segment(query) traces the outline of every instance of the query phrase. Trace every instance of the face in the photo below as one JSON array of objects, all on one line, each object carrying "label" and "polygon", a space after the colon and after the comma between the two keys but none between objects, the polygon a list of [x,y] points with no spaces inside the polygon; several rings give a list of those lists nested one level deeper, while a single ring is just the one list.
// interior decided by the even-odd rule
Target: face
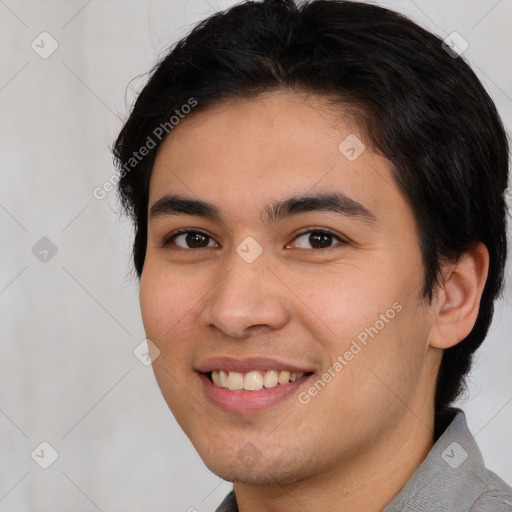
[{"label": "face", "polygon": [[184,118],[159,149],[150,184],[147,252],[140,285],[140,300],[146,336],[161,350],[153,365],[156,378],[170,409],[208,467],[225,480],[255,484],[295,482],[354,465],[356,460],[370,452],[388,456],[384,450],[396,450],[403,428],[418,428],[418,418],[433,416],[433,397],[438,359],[428,344],[434,317],[420,298],[424,275],[413,212],[393,182],[390,162],[371,150],[357,124],[327,104],[325,97],[274,91],[250,100],[233,100]]}]

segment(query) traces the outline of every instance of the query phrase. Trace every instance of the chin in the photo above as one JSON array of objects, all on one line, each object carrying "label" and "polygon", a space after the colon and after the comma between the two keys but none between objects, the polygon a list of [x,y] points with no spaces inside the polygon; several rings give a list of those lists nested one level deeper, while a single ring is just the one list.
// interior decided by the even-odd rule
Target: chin
[{"label": "chin", "polygon": [[223,462],[202,459],[209,470],[224,480],[235,483],[240,483],[259,486],[288,485],[297,483],[306,478],[311,477],[313,472],[311,466],[304,466],[296,460],[283,460],[281,456],[279,460],[270,460],[263,457],[252,466],[247,466],[237,457],[230,459],[224,458]]}]

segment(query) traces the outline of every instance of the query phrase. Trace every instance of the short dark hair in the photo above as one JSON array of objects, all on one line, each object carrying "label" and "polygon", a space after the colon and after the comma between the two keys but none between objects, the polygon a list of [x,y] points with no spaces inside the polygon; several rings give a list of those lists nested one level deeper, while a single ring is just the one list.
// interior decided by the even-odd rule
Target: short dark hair
[{"label": "short dark hair", "polygon": [[136,271],[140,278],[146,253],[149,182],[160,139],[150,154],[131,168],[126,166],[134,152],[145,145],[156,127],[165,125],[173,114],[192,98],[199,103],[194,111],[235,98],[254,98],[262,93],[277,90],[304,91],[335,98],[340,105],[355,110],[369,144],[392,162],[395,182],[410,205],[416,220],[425,272],[421,296],[430,304],[439,281],[441,261],[455,261],[479,242],[483,242],[490,253],[490,266],[477,320],[471,332],[462,342],[444,351],[435,396],[436,418],[440,419],[464,388],[464,378],[470,367],[473,353],[485,338],[492,318],[495,298],[501,290],[507,249],[505,193],[508,175],[508,140],[495,105],[474,73],[462,58],[453,54],[439,38],[398,13],[370,4],[344,0],[310,0],[297,5],[291,0],[265,0],[261,2],[247,1],[210,17],[197,25],[188,36],[176,43],[153,70],[113,148],[116,163],[120,170],[119,193],[124,210],[135,220],[135,236],[133,254]]}]

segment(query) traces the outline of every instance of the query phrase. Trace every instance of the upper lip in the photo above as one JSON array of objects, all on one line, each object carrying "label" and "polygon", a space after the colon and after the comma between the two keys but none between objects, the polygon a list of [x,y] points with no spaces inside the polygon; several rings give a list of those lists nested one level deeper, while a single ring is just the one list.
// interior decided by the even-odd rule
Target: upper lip
[{"label": "upper lip", "polygon": [[206,360],[198,365],[196,370],[202,373],[207,373],[213,370],[221,370],[234,371],[242,373],[254,370],[280,370],[301,373],[311,373],[314,371],[306,366],[281,361],[269,358],[261,357],[252,357],[239,359],[231,357],[214,357]]}]

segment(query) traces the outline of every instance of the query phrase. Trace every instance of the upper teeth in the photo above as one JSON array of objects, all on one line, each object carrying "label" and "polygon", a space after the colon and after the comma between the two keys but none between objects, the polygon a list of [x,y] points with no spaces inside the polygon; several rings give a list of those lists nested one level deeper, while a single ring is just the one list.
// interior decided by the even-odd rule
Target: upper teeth
[{"label": "upper teeth", "polygon": [[259,371],[251,371],[243,375],[242,373],[222,370],[213,370],[211,373],[213,383],[217,386],[227,388],[230,390],[238,390],[257,391],[262,389],[263,387],[268,388],[273,387],[279,384],[283,385],[296,380],[304,376],[304,373],[300,372],[279,371],[271,370],[261,372]]}]

